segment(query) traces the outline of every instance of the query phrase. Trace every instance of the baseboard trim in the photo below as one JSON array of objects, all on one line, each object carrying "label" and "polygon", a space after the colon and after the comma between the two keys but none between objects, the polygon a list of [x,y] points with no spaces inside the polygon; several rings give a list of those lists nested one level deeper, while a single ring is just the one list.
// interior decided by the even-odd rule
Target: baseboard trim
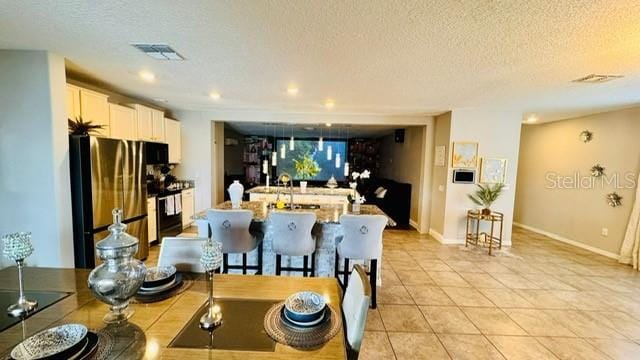
[{"label": "baseboard trim", "polygon": [[430,228],[428,234],[434,238],[434,239],[443,244],[464,244],[464,240],[462,239],[447,239],[443,237],[440,233],[432,228]]},{"label": "baseboard trim", "polygon": [[568,238],[564,237],[560,235],[527,225],[519,223],[514,221],[512,225],[522,228],[539,234],[544,235],[554,240],[562,242],[597,254],[611,258],[617,260],[619,259],[619,255],[614,253],[591,246]]},{"label": "baseboard trim", "polygon": [[419,232],[419,226],[417,222],[411,219],[409,221],[409,225],[413,228]]}]

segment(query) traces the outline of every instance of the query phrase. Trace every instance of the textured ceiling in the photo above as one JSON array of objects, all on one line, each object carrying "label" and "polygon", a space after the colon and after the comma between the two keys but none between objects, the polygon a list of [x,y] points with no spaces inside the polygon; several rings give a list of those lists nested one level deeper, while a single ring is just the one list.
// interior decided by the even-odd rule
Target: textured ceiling
[{"label": "textured ceiling", "polygon": [[[164,98],[171,109],[218,109],[317,112],[326,112],[322,104],[325,98],[336,99],[335,113],[431,114],[455,108],[475,106],[509,106],[536,113],[546,120],[637,104],[640,98],[640,0],[589,1],[567,0],[531,0],[527,1],[469,0],[402,1],[396,0],[327,1],[281,0],[186,1],[150,0],[136,1],[0,0],[0,48],[51,50],[66,57],[72,71],[92,76],[126,93],[151,99]],[[183,62],[163,62],[152,59],[130,46],[132,42],[168,43],[188,60]],[[569,81],[591,73],[622,74],[624,79],[596,85],[573,84]],[[143,83],[137,76],[139,69],[150,69],[158,77],[154,84]],[[290,83],[298,84],[301,93],[293,99],[284,91]],[[223,98],[215,103],[206,94],[213,90],[219,91]]]}]

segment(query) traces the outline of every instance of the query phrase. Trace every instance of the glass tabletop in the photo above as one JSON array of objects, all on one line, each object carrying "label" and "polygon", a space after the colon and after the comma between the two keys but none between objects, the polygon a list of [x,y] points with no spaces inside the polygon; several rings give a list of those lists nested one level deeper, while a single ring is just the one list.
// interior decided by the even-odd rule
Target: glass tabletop
[{"label": "glass tabletop", "polygon": [[[0,332],[8,328],[21,321],[21,318],[10,317],[6,312],[6,309],[13,303],[17,302],[18,296],[18,291],[10,290],[0,290]],[[37,300],[38,306],[36,310],[27,317],[31,316],[53,304],[65,298],[71,294],[67,292],[43,291],[26,291],[25,296],[30,300]]]}]

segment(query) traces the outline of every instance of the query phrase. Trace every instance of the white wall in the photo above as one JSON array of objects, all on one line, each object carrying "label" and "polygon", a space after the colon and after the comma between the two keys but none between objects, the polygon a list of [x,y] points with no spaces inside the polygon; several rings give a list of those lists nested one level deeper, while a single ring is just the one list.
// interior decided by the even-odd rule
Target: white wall
[{"label": "white wall", "polygon": [[[498,200],[493,204],[492,209],[504,213],[503,244],[510,245],[513,219],[515,192],[522,113],[521,111],[511,110],[476,108],[453,109],[451,116],[450,141],[455,142],[479,142],[479,157],[493,157],[507,159],[507,171],[506,182],[507,186]],[[477,188],[475,184],[452,184],[451,151],[451,143],[447,146],[448,158],[448,173],[447,178],[444,231],[442,237],[445,242],[460,243],[464,242],[466,227],[466,211],[475,207],[466,196]]]},{"label": "white wall", "polygon": [[195,208],[196,212],[211,208],[212,204],[212,168],[213,164],[212,153],[212,121],[203,118],[199,112],[186,111],[184,112],[176,112],[176,116],[180,121],[181,126],[182,160],[181,164],[176,167],[176,174],[178,178],[194,180],[195,184],[194,194]]},{"label": "white wall", "polygon": [[[35,253],[26,261],[29,266],[54,267],[74,267],[69,170],[67,127],[65,105],[65,66],[63,57],[40,51],[24,51],[0,50],[0,234],[21,231],[32,231]],[[4,258],[0,265],[8,265]]]}]

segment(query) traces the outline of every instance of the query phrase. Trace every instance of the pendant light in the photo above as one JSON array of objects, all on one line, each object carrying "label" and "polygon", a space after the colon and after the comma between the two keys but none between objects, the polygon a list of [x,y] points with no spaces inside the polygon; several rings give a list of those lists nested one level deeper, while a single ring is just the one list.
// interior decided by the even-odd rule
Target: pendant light
[{"label": "pendant light", "polygon": [[278,151],[276,145],[276,126],[274,123],[274,134],[272,148],[271,165],[273,166],[277,166],[277,159]]},{"label": "pendant light", "polygon": [[338,153],[336,153],[335,160],[335,166],[336,168],[340,168],[341,164],[341,155],[338,151]]},{"label": "pendant light", "polygon": [[347,150],[349,146],[349,126],[347,126],[346,129],[347,134],[346,138],[346,142],[347,146],[345,150],[345,154],[344,171],[344,176],[347,177],[349,176],[349,171],[350,165],[348,160],[347,151]]},{"label": "pendant light", "polygon": [[[284,142],[281,145],[280,151],[280,155],[281,159],[285,159],[286,157],[286,146]],[[284,138],[284,125],[283,127],[283,140]]]},{"label": "pendant light", "polygon": [[292,151],[293,151],[295,147],[294,143],[293,128],[293,124],[291,127],[291,135],[289,143],[289,150]]},{"label": "pendant light", "polygon": [[319,151],[323,151],[324,145],[323,136],[323,130],[322,126],[320,126],[321,132],[318,142],[318,149]]},{"label": "pendant light", "polygon": [[329,144],[327,147],[327,160],[332,160],[333,150],[332,145]]},{"label": "pendant light", "polygon": [[268,175],[268,167],[269,161],[266,159],[264,159],[262,165],[262,173],[266,175],[267,173]]}]

